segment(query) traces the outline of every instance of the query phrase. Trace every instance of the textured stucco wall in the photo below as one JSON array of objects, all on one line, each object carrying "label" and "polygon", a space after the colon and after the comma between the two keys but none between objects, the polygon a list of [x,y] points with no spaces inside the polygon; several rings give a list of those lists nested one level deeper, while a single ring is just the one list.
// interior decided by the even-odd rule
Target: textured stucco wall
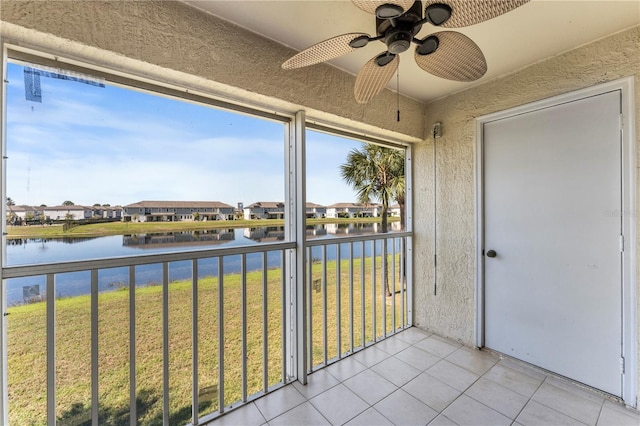
[{"label": "textured stucco wall", "polygon": [[[443,137],[437,140],[437,214],[438,292],[434,297],[433,262],[434,243],[433,236],[433,139],[429,138],[426,143],[417,145],[414,157],[415,171],[415,253],[419,253],[416,259],[415,321],[418,325],[458,340],[467,345],[475,345],[475,278],[476,274],[475,249],[476,244],[475,203],[475,118],[484,115],[627,76],[635,76],[635,116],[636,128],[640,126],[640,26],[538,63],[505,77],[440,100],[427,105],[427,127],[438,121],[443,122]],[[635,136],[637,151],[640,155],[640,139],[637,130]],[[640,284],[640,270],[636,280]]]},{"label": "textured stucco wall", "polygon": [[353,98],[354,76],[327,65],[320,65],[292,71],[283,71],[279,65],[295,53],[290,49],[179,2],[157,1],[24,1],[2,0],[0,4],[0,33],[10,42],[41,45],[45,48],[55,48],[57,54],[85,59],[103,65],[115,64],[117,68],[156,78],[175,75],[172,79],[191,85],[188,76],[197,76],[204,80],[205,89],[245,101],[271,104],[275,102],[288,112],[302,107],[315,117],[367,133],[418,141],[424,137],[424,104],[401,96],[402,121],[396,122],[396,95],[387,89],[367,105],[358,105]]}]

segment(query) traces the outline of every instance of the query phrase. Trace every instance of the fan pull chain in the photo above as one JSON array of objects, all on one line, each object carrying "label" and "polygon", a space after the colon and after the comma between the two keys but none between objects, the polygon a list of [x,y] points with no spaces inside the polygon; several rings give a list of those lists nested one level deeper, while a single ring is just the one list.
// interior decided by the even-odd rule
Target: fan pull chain
[{"label": "fan pull chain", "polygon": [[433,205],[434,219],[433,223],[434,229],[433,228],[434,244],[434,282],[433,295],[436,296],[438,295],[438,280],[437,257],[438,248],[437,217],[438,210],[437,199],[437,151],[436,147],[437,137],[437,132],[434,127],[433,134],[433,201]]},{"label": "fan pull chain", "polygon": [[400,106],[399,79],[399,69],[398,67],[397,74],[397,122],[400,122]]}]

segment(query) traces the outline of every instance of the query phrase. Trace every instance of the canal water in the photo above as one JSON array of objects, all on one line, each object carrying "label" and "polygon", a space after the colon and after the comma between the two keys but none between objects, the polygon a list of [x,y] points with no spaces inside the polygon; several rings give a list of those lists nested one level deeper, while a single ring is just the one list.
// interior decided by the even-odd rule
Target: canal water
[{"label": "canal water", "polygon": [[[284,227],[260,227],[256,228],[236,228],[199,231],[111,236],[90,238],[30,239],[7,240],[6,254],[7,266],[42,264],[158,253],[167,253],[191,250],[253,245],[284,241]],[[11,306],[43,298],[46,286],[45,276],[5,280],[7,304]],[[334,238],[339,236],[372,234],[378,231],[378,224],[327,224],[307,227],[307,238]],[[56,275],[56,297],[69,297],[90,293],[90,271]],[[98,277],[99,291],[109,291],[128,286],[129,274],[128,268],[100,269]],[[136,285],[141,286],[162,283],[162,264],[136,266]],[[192,273],[191,261],[169,263],[169,281],[189,279]],[[218,259],[211,258],[198,261],[199,278],[218,275]],[[223,257],[223,273],[239,273],[242,259],[238,255]],[[246,271],[261,270],[263,261],[260,253],[246,255]],[[281,267],[281,252],[268,252],[267,268]],[[327,260],[335,260],[337,251],[335,244],[327,247]],[[362,256],[362,244],[355,244],[353,257]],[[313,247],[312,258],[321,258],[321,247]],[[349,257],[348,245],[341,247],[341,259]],[[366,243],[364,256],[371,256],[372,244]],[[391,230],[398,230],[400,224],[392,223]],[[378,241],[377,252],[381,249]]]}]

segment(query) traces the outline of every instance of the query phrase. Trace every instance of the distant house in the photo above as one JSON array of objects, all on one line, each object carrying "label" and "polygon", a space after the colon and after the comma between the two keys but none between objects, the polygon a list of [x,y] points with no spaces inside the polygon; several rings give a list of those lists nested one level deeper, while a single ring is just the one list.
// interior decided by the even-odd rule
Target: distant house
[{"label": "distant house", "polygon": [[401,212],[400,205],[398,204],[394,204],[389,207],[389,215],[392,217],[399,217],[401,216]]},{"label": "distant house", "polygon": [[114,207],[110,206],[96,206],[94,209],[94,216],[96,216],[105,219],[122,219],[122,206],[116,206]]},{"label": "distant house", "polygon": [[380,205],[376,204],[347,203],[346,203],[337,203],[326,207],[326,217],[331,218],[345,218],[368,217],[378,217],[379,215]]},{"label": "distant house", "polygon": [[217,201],[141,201],[136,203],[130,204],[122,207],[122,220],[127,221],[150,222],[182,221],[233,220],[235,209],[233,206]]},{"label": "distant house", "polygon": [[47,218],[53,220],[80,220],[92,218],[94,213],[93,207],[77,205],[63,205],[59,206],[43,207],[43,215]]},{"label": "distant house", "polygon": [[257,202],[243,208],[243,215],[245,220],[254,219],[284,219],[285,211],[284,213],[285,206],[283,202]]},{"label": "distant house", "polygon": [[309,202],[307,202],[306,205],[306,217],[309,218],[322,218],[326,217],[326,213],[327,209],[326,207],[321,205]]},{"label": "distant house", "polygon": [[42,207],[38,207],[25,205],[14,205],[10,206],[7,206],[6,214],[8,223],[20,223],[24,221],[35,220],[41,219],[43,216]]}]

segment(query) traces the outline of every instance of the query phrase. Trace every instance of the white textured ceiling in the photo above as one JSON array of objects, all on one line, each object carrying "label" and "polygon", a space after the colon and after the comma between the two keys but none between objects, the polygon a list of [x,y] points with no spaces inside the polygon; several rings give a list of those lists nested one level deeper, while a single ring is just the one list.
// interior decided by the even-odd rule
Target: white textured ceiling
[{"label": "white textured ceiling", "polygon": [[[480,79],[471,83],[454,82],[433,76],[420,69],[413,60],[413,48],[400,55],[399,80],[401,93],[418,100],[427,102],[504,75],[531,64],[606,36],[640,24],[640,0],[534,0],[504,15],[476,25],[455,30],[463,33],[475,41],[484,53],[488,66],[488,72]],[[350,32],[363,32],[375,37],[375,17],[360,10],[348,0],[331,1],[325,0],[255,0],[251,1],[185,0],[185,2],[298,51],[331,37]],[[383,42],[374,42],[347,55],[328,63],[355,75],[368,60],[385,50]],[[416,38],[422,38],[439,29],[425,23]],[[393,77],[387,87],[396,90],[397,79]]]}]

